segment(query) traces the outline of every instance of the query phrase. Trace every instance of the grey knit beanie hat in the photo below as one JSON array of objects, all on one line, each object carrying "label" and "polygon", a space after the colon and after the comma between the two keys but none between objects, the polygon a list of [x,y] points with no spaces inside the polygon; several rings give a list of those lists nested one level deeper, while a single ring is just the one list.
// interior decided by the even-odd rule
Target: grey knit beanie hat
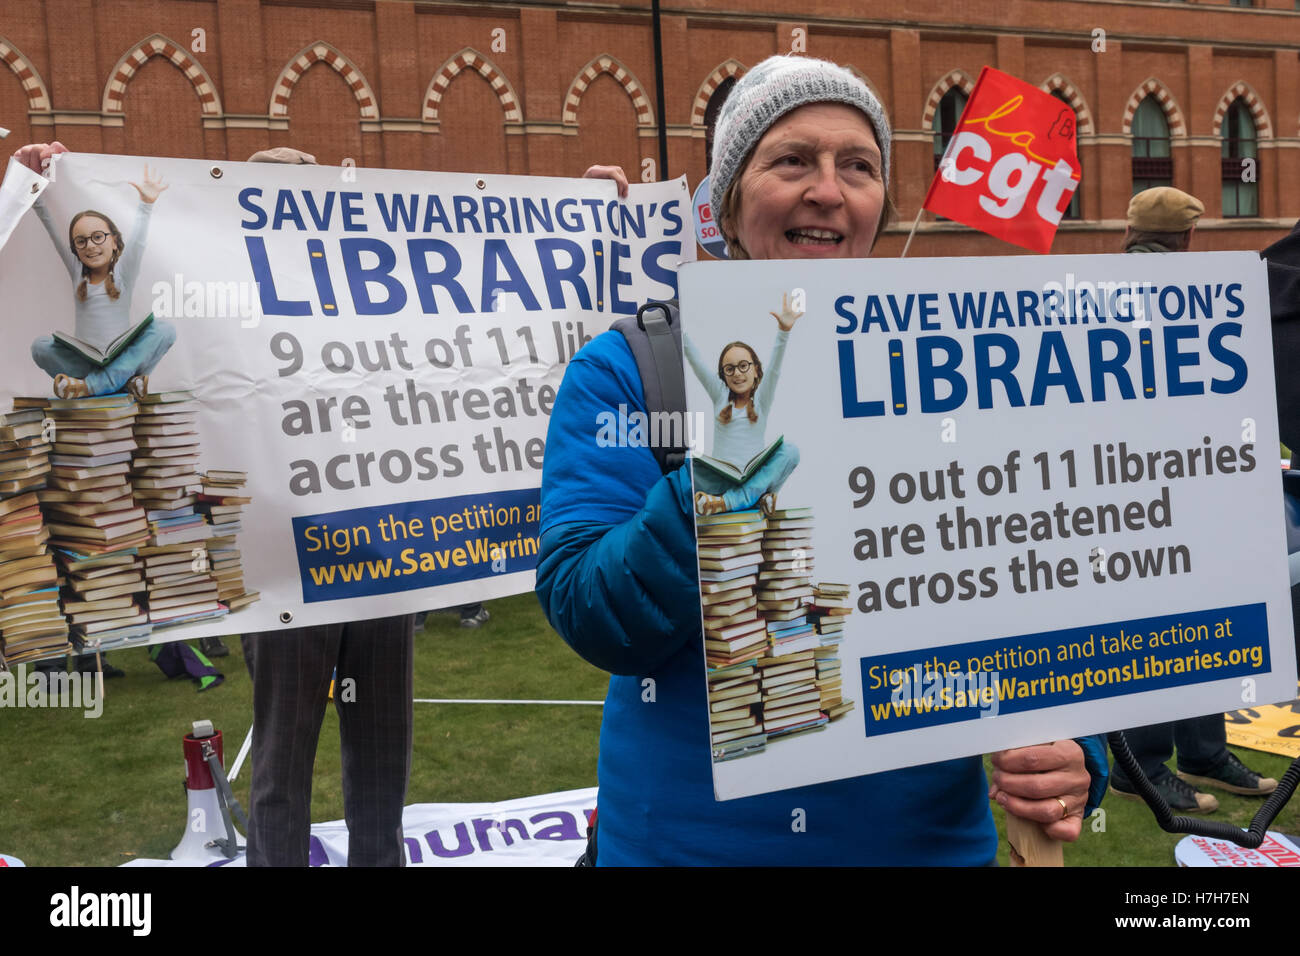
[{"label": "grey knit beanie hat", "polygon": [[892,131],[883,107],[867,86],[847,69],[826,61],[801,56],[778,55],[770,57],[753,67],[736,83],[722,108],[715,127],[712,166],[710,172],[710,201],[716,217],[727,189],[753,148],[772,125],[785,114],[799,107],[813,103],[838,102],[860,109],[871,122],[882,156],[884,185],[888,189]]}]

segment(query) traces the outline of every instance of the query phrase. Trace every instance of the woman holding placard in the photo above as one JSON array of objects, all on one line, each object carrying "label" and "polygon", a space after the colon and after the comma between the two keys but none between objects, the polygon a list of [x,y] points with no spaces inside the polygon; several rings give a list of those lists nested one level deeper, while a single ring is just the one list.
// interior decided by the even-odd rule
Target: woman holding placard
[{"label": "woman holding placard", "polygon": [[[551,416],[542,491],[541,549],[536,590],[552,624],[581,656],[612,674],[601,731],[599,861],[602,865],[689,864],[885,864],[986,865],[995,860],[996,836],[987,800],[993,797],[1011,813],[1040,822],[1054,839],[1077,839],[1084,814],[1104,789],[1104,748],[1089,757],[1098,772],[1091,779],[1080,743],[1069,741],[996,753],[991,787],[978,756],[725,802],[713,799],[689,471],[684,467],[663,477],[649,448],[599,447],[594,435],[601,411],[644,402],[637,367],[623,336],[610,332],[593,340],[573,359]],[[754,67],[736,84],[718,119],[711,176],[712,202],[732,258],[775,259],[867,257],[889,213],[887,194],[891,132],[884,110],[863,82],[839,66],[807,58],[777,56]]]}]

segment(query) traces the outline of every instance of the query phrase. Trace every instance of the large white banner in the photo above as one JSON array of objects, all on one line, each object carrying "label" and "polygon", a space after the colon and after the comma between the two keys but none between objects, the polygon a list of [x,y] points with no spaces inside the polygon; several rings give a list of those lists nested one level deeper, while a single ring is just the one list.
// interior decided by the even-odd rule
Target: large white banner
[{"label": "large white banner", "polygon": [[[567,363],[582,344],[646,300],[675,296],[677,264],[695,255],[685,180],[634,187],[622,201],[611,182],[67,154],[58,160],[51,183],[11,163],[0,204],[0,232],[17,223],[0,253],[0,300],[5,303],[6,338],[0,412],[9,412],[11,398],[52,397],[52,376],[69,352],[50,337],[57,331],[82,338],[153,315],[153,327],[132,344],[131,373],[148,371],[148,392],[176,402],[139,406],[130,466],[136,504],[140,503],[139,473],[165,485],[167,449],[189,442],[210,500],[199,497],[199,513],[252,501],[219,517],[237,536],[211,559],[242,570],[243,588],[261,597],[229,620],[209,617],[149,634],[152,641],[392,615],[519,593],[533,588],[540,479],[550,409]],[[57,444],[86,422],[84,404],[52,413],[55,469],[74,477]],[[112,284],[90,282],[82,299],[78,272],[93,270],[97,248],[118,252]],[[75,372],[69,359],[68,373],[103,388],[108,371]],[[159,538],[140,544],[145,572],[168,557],[147,551]],[[83,440],[111,459],[106,436],[82,431]],[[185,543],[186,523],[180,516],[171,540]],[[143,505],[155,523],[165,511],[156,503]],[[45,214],[20,212],[38,196]]]},{"label": "large white banner", "polygon": [[[597,805],[597,791],[595,787],[526,797],[493,803],[418,804],[405,807],[402,822],[406,866],[528,867],[557,866],[572,867],[587,848],[587,819]],[[346,821],[339,820],[311,825],[308,866],[347,866],[348,836]],[[234,860],[224,860],[214,849],[209,860],[167,860],[137,859],[122,865],[137,867],[244,867],[247,859],[242,851]]]},{"label": "large white banner", "polygon": [[[723,799],[1005,748],[1222,711],[1293,696],[1295,672],[1265,269],[1254,253],[790,263],[697,263],[681,271],[683,329],[698,357],[687,395],[703,426],[702,448],[741,467],[781,437],[782,444],[722,512],[698,519],[716,791]],[[734,486],[704,477],[696,464],[696,487],[719,495]],[[752,508],[763,491],[776,495],[774,515]]]}]

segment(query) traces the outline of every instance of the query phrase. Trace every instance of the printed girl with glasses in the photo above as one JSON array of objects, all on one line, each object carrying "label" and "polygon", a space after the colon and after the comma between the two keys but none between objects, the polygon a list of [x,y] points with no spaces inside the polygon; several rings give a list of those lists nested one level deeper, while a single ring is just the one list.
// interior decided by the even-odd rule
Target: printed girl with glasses
[{"label": "printed girl with glasses", "polygon": [[93,209],[77,213],[69,223],[66,244],[41,198],[35,203],[35,211],[60,254],[74,284],[75,336],[42,336],[32,343],[33,360],[54,379],[54,394],[60,398],[80,398],[126,390],[138,400],[148,393],[148,375],[175,341],[175,329],[168,323],[150,318],[133,327],[130,310],[132,288],[138,276],[154,202],[167,187],[146,167],[143,183],[131,183],[140,197],[128,243],[110,217]]},{"label": "printed girl with glasses", "polygon": [[[770,313],[778,325],[776,340],[766,368],[749,344],[737,341],[724,346],[715,369],[708,366],[687,334],[683,336],[685,357],[716,407],[712,457],[742,470],[765,452],[765,422],[772,403],[776,384],[790,331],[802,313],[791,310],[787,297],[783,296],[781,313]],[[694,471],[696,512],[703,515],[742,510],[758,506],[766,516],[776,509],[776,494],[800,460],[798,450],[793,444],[783,441],[751,475],[740,483],[713,470],[705,459],[697,459]]]}]

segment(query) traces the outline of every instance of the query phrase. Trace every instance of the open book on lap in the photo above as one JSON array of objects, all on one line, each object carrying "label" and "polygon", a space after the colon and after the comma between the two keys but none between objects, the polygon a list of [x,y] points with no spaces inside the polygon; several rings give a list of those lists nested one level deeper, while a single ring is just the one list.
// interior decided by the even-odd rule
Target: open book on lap
[{"label": "open book on lap", "polygon": [[728,479],[738,484],[743,484],[772,456],[783,443],[783,436],[778,436],[773,442],[748,461],[745,465],[739,467],[728,461],[704,455],[695,456],[692,460],[696,467],[701,467],[723,478]]},{"label": "open book on lap", "polygon": [[52,335],[54,339],[63,345],[77,352],[89,361],[102,368],[110,364],[152,323],[155,316],[151,313],[113,340],[102,350],[72,335],[59,331],[54,331]]}]

